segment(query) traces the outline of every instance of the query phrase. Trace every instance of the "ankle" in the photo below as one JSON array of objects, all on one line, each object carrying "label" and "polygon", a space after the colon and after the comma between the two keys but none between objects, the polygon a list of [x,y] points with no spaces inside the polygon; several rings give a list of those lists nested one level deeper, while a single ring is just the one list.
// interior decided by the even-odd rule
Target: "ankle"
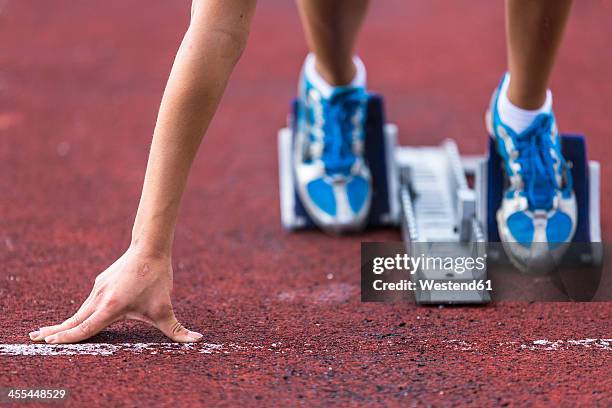
[{"label": "ankle", "polygon": [[547,103],[547,100],[549,91],[546,86],[542,87],[523,79],[508,74],[506,93],[508,99],[515,107],[525,110],[537,110]]},{"label": "ankle", "polygon": [[[534,99],[532,104],[527,104],[523,103],[518,105],[513,97],[511,92],[512,86],[510,75],[504,80],[497,103],[497,107],[501,121],[514,130],[518,135],[530,126],[538,115],[552,113],[552,94],[550,90],[545,90],[543,98]],[[530,108],[525,108],[525,106],[530,106]],[[537,105],[534,101],[538,101]]]},{"label": "ankle", "polygon": [[316,72],[330,85],[333,87],[347,86],[351,84],[357,73],[357,68],[352,60],[349,60],[346,64],[331,66],[329,65],[325,66],[318,60],[316,60],[315,65]]},{"label": "ankle", "polygon": [[[304,74],[313,85],[320,91],[324,98],[330,97],[335,87],[343,86],[366,87],[366,70],[364,65],[360,58],[356,56],[352,58],[351,63],[347,68],[335,70],[331,70],[328,68],[320,67],[318,59],[312,53],[307,56],[304,66]],[[347,71],[344,74],[339,72],[343,70]]]},{"label": "ankle", "polygon": [[508,100],[515,106],[521,109],[528,110],[537,110],[545,104],[547,97],[547,92],[545,91],[541,93],[539,91],[537,94],[522,92],[511,87],[508,89],[507,96]]}]

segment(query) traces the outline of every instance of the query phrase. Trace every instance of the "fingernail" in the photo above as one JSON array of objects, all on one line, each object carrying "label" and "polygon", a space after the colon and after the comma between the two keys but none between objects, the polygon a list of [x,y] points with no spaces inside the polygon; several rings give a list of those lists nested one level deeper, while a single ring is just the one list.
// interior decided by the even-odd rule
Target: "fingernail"
[{"label": "fingernail", "polygon": [[189,331],[188,335],[193,339],[196,341],[201,339],[204,336],[201,334],[196,332],[190,331]]},{"label": "fingernail", "polygon": [[51,336],[44,337],[46,338],[44,339],[46,343],[50,343],[48,344],[54,343],[57,338],[55,335],[51,335]]},{"label": "fingernail", "polygon": [[40,332],[39,330],[28,333],[31,340],[35,340],[40,336]]}]

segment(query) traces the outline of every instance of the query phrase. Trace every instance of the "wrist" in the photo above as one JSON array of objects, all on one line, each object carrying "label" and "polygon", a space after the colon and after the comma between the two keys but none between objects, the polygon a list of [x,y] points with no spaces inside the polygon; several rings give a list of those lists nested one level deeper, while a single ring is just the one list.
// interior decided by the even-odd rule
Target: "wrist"
[{"label": "wrist", "polygon": [[172,237],[154,237],[146,236],[143,234],[137,234],[133,233],[130,245],[130,250],[142,256],[160,259],[170,259],[172,250]]},{"label": "wrist", "polygon": [[139,208],[132,231],[132,237],[130,247],[135,251],[143,255],[158,258],[170,258],[172,249],[174,231],[173,224],[168,222],[164,222],[163,217],[146,217],[142,215]]}]

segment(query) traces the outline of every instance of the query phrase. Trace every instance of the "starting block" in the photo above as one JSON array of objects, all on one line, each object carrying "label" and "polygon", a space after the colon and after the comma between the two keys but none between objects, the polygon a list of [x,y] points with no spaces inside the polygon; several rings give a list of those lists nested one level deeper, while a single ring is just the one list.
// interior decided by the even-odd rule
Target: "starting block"
[{"label": "starting block", "polygon": [[[397,146],[397,126],[385,122],[382,97],[370,94],[367,106],[365,146],[366,158],[372,174],[373,186],[372,203],[368,221],[368,227],[400,227],[406,250],[409,254],[445,257],[449,256],[484,257],[489,261],[508,262],[503,251],[490,249],[487,242],[500,242],[495,214],[501,202],[504,188],[504,179],[501,160],[490,137],[487,155],[461,156],[455,142],[449,138],[437,146]],[[562,135],[563,154],[571,165],[578,207],[578,223],[573,242],[584,243],[601,243],[599,196],[600,172],[599,163],[587,160],[584,137],[576,135]],[[281,220],[284,228],[291,231],[316,228],[301,202],[294,184],[292,156],[297,113],[300,108],[298,101],[293,101],[287,127],[280,130],[278,137]],[[417,289],[415,296],[418,304],[481,304],[491,301],[488,290],[440,291]],[[486,281],[487,269],[480,269],[474,268],[465,270],[461,273],[445,270],[418,270],[411,276],[413,281],[426,280],[443,283]],[[578,256],[585,264],[602,262],[602,245],[582,245]],[[472,187],[468,182],[468,176],[473,179]]]},{"label": "starting block", "polygon": [[[482,228],[476,217],[476,192],[469,187],[456,144],[448,138],[438,147],[401,147],[396,150],[396,161],[400,174],[400,183],[399,196],[402,213],[402,233],[407,252],[416,256],[423,255],[434,257],[464,257],[486,259],[486,242]],[[418,284],[415,293],[417,304],[478,304],[490,301],[489,292],[484,289],[441,291],[422,290]],[[414,282],[422,280],[438,282],[466,283],[486,280],[486,268],[478,268],[474,265],[460,273],[441,268],[437,270],[419,268],[411,277]]]},{"label": "starting block", "polygon": [[[589,161],[587,157],[585,139],[583,135],[561,134],[561,142],[563,155],[570,165],[573,180],[578,212],[576,230],[572,242],[578,244],[601,243],[600,204],[600,163],[595,161]],[[504,177],[502,169],[502,160],[498,153],[491,138],[488,139],[488,157],[469,156],[464,159],[464,169],[474,176],[478,199],[477,208],[477,218],[484,227],[484,232],[488,242],[500,242],[496,217],[496,212],[502,201],[504,186]],[[600,263],[603,255],[601,245],[576,245],[576,246],[593,252],[579,254],[584,264]],[[504,254],[500,253],[490,252],[488,256],[493,256],[499,260],[504,259]]]},{"label": "starting block", "polygon": [[[370,95],[367,106],[367,115],[365,145],[366,159],[369,165],[372,177],[373,187],[371,208],[368,220],[368,227],[394,226],[398,224],[400,217],[399,203],[397,199],[398,181],[397,167],[394,161],[394,154],[397,143],[397,127],[391,123],[386,125],[382,98],[377,95]],[[291,107],[291,112],[288,118],[288,126],[280,131],[278,135],[278,141],[281,221],[284,228],[290,231],[305,229],[315,229],[316,225],[309,217],[300,199],[294,184],[293,163],[292,155],[297,113],[300,108],[298,100],[293,100]]]}]

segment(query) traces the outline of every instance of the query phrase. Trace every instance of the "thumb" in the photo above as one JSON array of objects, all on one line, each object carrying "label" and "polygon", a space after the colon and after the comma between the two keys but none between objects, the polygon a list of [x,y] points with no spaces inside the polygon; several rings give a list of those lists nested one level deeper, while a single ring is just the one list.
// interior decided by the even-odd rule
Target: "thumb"
[{"label": "thumb", "polygon": [[155,326],[164,333],[167,337],[176,342],[187,343],[200,341],[203,336],[202,334],[188,330],[178,321],[172,309],[166,316],[155,321]]}]

